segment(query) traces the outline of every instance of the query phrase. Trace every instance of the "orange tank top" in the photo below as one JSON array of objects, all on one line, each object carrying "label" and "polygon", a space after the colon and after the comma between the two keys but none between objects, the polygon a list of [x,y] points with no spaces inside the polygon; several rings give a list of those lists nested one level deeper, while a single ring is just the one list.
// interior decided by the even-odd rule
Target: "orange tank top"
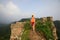
[{"label": "orange tank top", "polygon": [[35,18],[33,17],[32,16],[31,22],[35,22]]}]

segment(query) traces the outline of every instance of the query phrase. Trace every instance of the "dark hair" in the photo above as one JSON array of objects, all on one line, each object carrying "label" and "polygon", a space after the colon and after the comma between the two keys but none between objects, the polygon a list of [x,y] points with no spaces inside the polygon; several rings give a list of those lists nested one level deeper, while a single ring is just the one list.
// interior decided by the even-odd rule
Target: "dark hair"
[{"label": "dark hair", "polygon": [[33,18],[33,15],[32,16]]}]

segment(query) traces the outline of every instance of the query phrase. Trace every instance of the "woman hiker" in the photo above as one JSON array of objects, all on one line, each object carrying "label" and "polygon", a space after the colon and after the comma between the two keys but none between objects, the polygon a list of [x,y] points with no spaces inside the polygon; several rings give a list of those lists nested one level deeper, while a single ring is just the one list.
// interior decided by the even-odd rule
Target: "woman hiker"
[{"label": "woman hiker", "polygon": [[31,20],[32,30],[35,31],[35,18],[33,14]]}]

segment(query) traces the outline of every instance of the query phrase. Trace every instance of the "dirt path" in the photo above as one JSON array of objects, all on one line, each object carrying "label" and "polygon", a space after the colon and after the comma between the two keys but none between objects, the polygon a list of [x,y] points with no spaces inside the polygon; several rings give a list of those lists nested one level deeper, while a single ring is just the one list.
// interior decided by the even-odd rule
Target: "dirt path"
[{"label": "dirt path", "polygon": [[30,33],[29,36],[30,40],[44,40],[46,39],[42,38],[42,36],[37,34],[37,33],[31,30],[30,29]]}]

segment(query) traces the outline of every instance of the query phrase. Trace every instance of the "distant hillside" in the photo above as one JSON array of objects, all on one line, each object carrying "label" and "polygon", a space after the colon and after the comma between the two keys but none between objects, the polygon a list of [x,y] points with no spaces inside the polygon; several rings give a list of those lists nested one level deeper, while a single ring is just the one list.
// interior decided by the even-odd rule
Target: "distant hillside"
[{"label": "distant hillside", "polygon": [[0,24],[0,40],[9,40],[10,38],[10,36],[11,32],[10,34],[11,29],[10,28],[10,24]]},{"label": "distant hillside", "polygon": [[57,30],[60,30],[60,21],[54,21],[55,27],[56,25]]},{"label": "distant hillside", "polygon": [[[19,22],[30,21],[31,18],[24,18],[19,21]],[[41,20],[39,18],[35,18],[37,22],[37,20]]]},{"label": "distant hillside", "polygon": [[54,21],[54,23],[57,29],[57,32],[59,39],[60,40],[60,21]]}]

